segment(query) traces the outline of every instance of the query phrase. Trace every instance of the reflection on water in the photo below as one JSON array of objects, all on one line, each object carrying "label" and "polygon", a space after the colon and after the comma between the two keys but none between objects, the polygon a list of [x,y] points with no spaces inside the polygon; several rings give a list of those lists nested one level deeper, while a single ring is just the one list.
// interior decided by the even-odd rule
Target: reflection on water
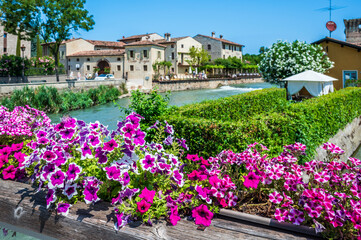
[{"label": "reflection on water", "polygon": [[[172,92],[170,96],[170,105],[180,106],[193,103],[200,102],[206,100],[216,99],[233,95],[240,94],[260,89],[273,87],[275,86],[268,83],[249,83],[245,84],[240,84],[228,86],[223,86],[219,88],[215,89],[205,89],[181,91]],[[129,98],[124,98],[116,101],[116,105],[112,102],[106,104],[100,105],[85,109],[77,110],[70,112],[69,115],[78,119],[81,119],[87,122],[93,122],[97,121],[97,120],[105,125],[107,125],[110,130],[116,129],[116,122],[124,117],[124,113],[120,111],[118,106],[126,108],[129,103]],[[49,116],[52,120],[52,122],[57,123],[60,119],[63,113],[59,114],[49,114]]]}]

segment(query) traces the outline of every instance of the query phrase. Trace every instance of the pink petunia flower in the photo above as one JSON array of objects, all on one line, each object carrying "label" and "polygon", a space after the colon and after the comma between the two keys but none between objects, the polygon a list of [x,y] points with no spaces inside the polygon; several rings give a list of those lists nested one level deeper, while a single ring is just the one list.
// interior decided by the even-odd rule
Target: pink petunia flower
[{"label": "pink petunia flower", "polygon": [[195,218],[195,224],[197,225],[210,226],[212,218],[213,218],[213,213],[210,211],[209,211],[207,206],[203,204],[197,207],[192,210],[192,217]]}]

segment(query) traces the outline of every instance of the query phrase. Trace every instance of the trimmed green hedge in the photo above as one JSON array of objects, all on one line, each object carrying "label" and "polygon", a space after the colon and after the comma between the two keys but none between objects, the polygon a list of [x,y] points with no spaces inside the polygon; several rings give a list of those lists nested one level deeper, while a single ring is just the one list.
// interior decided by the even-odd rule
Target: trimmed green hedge
[{"label": "trimmed green hedge", "polygon": [[242,151],[250,144],[254,142],[258,142],[266,145],[270,150],[268,155],[275,156],[282,150],[284,145],[300,142],[308,146],[308,155],[300,159],[302,162],[310,160],[314,155],[316,148],[326,141],[355,118],[361,115],[361,88],[347,88],[327,95],[305,101],[301,103],[296,103],[290,104],[278,109],[277,111],[267,112],[250,117],[246,120],[234,121],[226,121],[212,120],[201,118],[193,118],[176,115],[164,116],[164,118],[177,129],[178,137],[182,137],[186,139],[190,149],[204,156],[214,156],[224,149],[230,149],[237,152]]},{"label": "trimmed green hedge", "polygon": [[275,88],[268,88],[238,95],[223,98],[215,100],[210,100],[199,103],[184,106],[179,108],[173,115],[177,114],[181,116],[192,118],[196,118],[215,119],[225,121],[237,121],[241,119],[246,119],[251,116],[273,111],[279,111],[285,107],[288,103],[286,99],[286,93],[285,89]]}]

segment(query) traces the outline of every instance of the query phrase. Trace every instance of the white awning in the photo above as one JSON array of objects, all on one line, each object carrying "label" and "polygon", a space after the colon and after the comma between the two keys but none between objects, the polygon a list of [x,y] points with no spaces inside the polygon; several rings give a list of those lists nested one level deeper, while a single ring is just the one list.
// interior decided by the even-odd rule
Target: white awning
[{"label": "white awning", "polygon": [[336,81],[338,80],[334,78],[311,70],[307,70],[303,72],[286,78],[281,81],[298,81],[315,82],[325,82]]}]

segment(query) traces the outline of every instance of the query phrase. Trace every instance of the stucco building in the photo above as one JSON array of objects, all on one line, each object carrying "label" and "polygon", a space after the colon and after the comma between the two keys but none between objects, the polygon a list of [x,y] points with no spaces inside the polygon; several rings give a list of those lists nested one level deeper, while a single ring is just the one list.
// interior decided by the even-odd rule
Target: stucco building
[{"label": "stucco building", "polygon": [[166,46],[165,51],[165,55],[164,57],[165,61],[169,61],[173,64],[170,69],[170,72],[176,75],[189,73],[189,68],[190,66],[187,60],[190,60],[189,49],[192,47],[198,48],[202,48],[202,44],[193,38],[188,36],[183,37],[171,38],[171,33],[166,33],[164,39],[155,40],[154,42],[161,44]]},{"label": "stucco building", "polygon": [[334,81],[334,88],[338,90],[343,88],[347,86],[347,80],[357,79],[361,79],[361,46],[359,45],[343,41],[327,37],[326,37],[313,43],[316,44],[320,44],[332,62],[333,61],[335,63],[333,68],[331,68],[327,74],[328,75],[338,79],[338,81]]},{"label": "stucco building", "polygon": [[153,76],[155,73],[153,69],[153,63],[158,62],[164,61],[164,51],[166,46],[154,42],[152,41],[144,40],[130,43],[125,46],[125,53],[124,57],[125,61],[125,77],[127,81],[128,86],[133,87],[142,86],[147,89],[151,89],[152,87]]},{"label": "stucco building", "polygon": [[[16,35],[11,34],[7,33],[2,25],[0,25],[0,56],[5,55],[3,54],[10,55],[16,55],[16,51],[17,41],[18,36]],[[31,57],[31,41],[21,40],[20,45],[20,46],[24,45],[25,46],[24,57],[29,58]],[[21,51],[21,56],[22,58],[23,54]]]},{"label": "stucco building", "polygon": [[144,41],[152,41],[160,39],[163,39],[163,37],[156,33],[146,33],[148,34],[135,35],[127,37],[123,36],[122,38],[118,40],[118,42],[122,42],[126,44],[127,44],[135,42]]},{"label": "stucco building", "polygon": [[218,58],[222,58],[225,59],[229,57],[236,57],[242,59],[242,49],[245,45],[240,44],[224,39],[222,35],[219,36],[219,38],[215,37],[215,32],[212,32],[210,36],[203,35],[199,34],[194,37],[195,41],[196,40],[202,44],[204,49],[206,49],[209,53],[211,57],[211,60],[214,60]]}]

